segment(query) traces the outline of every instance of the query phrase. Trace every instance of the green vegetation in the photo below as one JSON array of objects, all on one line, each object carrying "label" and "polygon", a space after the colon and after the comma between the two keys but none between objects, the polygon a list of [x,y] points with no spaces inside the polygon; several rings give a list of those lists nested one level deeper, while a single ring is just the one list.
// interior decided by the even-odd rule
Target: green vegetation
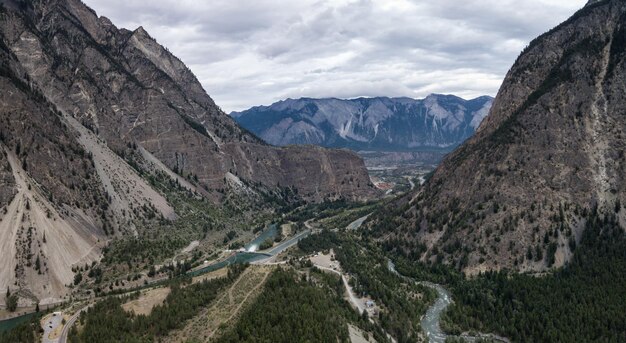
[{"label": "green vegetation", "polygon": [[[509,338],[514,342],[586,342],[593,341],[626,342],[626,238],[613,213],[621,212],[621,204],[617,203],[606,215],[599,215],[597,209],[586,209],[566,204],[555,206],[540,206],[543,210],[552,212],[550,228],[542,235],[536,235],[536,244],[521,252],[527,260],[545,261],[548,266],[554,265],[559,244],[557,237],[565,237],[566,243],[575,254],[569,265],[541,278],[507,272],[489,273],[467,281],[457,268],[464,266],[463,257],[466,247],[453,240],[439,249],[447,254],[456,254],[458,258],[449,266],[443,265],[435,248],[431,256],[436,256],[438,263],[425,264],[416,262],[425,250],[418,239],[394,238],[384,240],[382,247],[392,255],[398,271],[415,279],[431,281],[446,285],[452,291],[455,303],[444,317],[443,328],[453,334],[468,331],[494,333]],[[375,225],[370,230],[361,232],[365,240],[382,237],[384,233],[393,232],[404,223],[408,209],[401,205],[387,212],[373,215]],[[430,213],[417,210],[418,223],[424,221],[437,228],[448,222],[450,231],[481,219],[456,210],[452,200],[450,210],[442,213]],[[569,226],[569,218],[583,218],[588,226],[578,243]],[[516,220],[505,220],[501,227],[486,230],[487,235],[496,236],[515,227]],[[301,246],[311,245],[311,250],[321,250],[331,245],[332,235],[327,234],[324,239],[317,239],[317,247],[306,241]],[[527,214],[530,222],[537,216],[538,206],[533,204]],[[483,211],[493,211],[497,203],[489,201],[486,205],[479,205]],[[497,206],[499,211],[507,211],[505,206]],[[447,231],[441,239],[446,242]],[[415,231],[407,231],[407,236]]]},{"label": "green vegetation", "polygon": [[78,285],[82,280],[82,273],[79,272],[75,274],[74,279],[74,285]]},{"label": "green vegetation", "polygon": [[[122,150],[117,152],[155,189],[165,196],[168,202],[174,209],[178,218],[172,221],[162,217],[155,207],[149,206],[136,207],[132,209],[137,219],[133,223],[137,230],[139,237],[128,236],[113,241],[105,251],[104,264],[111,266],[127,264],[129,269],[142,269],[172,256],[194,240],[211,241],[216,244],[240,246],[241,242],[232,240],[242,239],[241,233],[250,231],[251,227],[262,227],[273,220],[277,208],[299,204],[293,190],[288,188],[268,189],[259,183],[252,183],[244,179],[240,180],[247,186],[256,190],[258,195],[244,197],[233,193],[226,189],[211,190],[199,181],[197,176],[190,173],[181,166],[174,166],[173,170],[199,189],[211,195],[207,197],[186,188],[176,179],[161,171],[154,172],[144,167],[142,158],[137,150],[136,144],[130,143]],[[215,205],[208,198],[220,197],[220,205]]]},{"label": "green vegetation", "polygon": [[39,319],[40,321],[40,315],[34,315],[29,319],[6,332],[0,333],[0,343],[30,343],[38,341],[36,337],[39,333],[40,329]]},{"label": "green vegetation", "polygon": [[[462,338],[458,337],[448,337],[447,339],[446,337],[445,343],[467,343],[468,341]],[[485,339],[480,339],[480,338],[472,342],[477,343],[494,343],[494,341],[493,340]]]},{"label": "green vegetation", "polygon": [[245,269],[248,265],[234,265],[229,268],[228,277],[189,285],[190,279],[186,279],[173,281],[171,285],[172,291],[165,300],[163,305],[156,306],[148,316],[142,315],[137,316],[122,309],[121,305],[129,300],[129,297],[110,297],[98,303],[86,313],[81,315],[80,320],[84,327],[80,333],[73,329],[70,335],[70,342],[103,342],[148,342],[164,336],[172,330],[180,328],[184,322],[197,314],[201,307],[205,306],[215,299],[219,291],[223,289],[234,281]]},{"label": "green vegetation", "polygon": [[336,201],[326,201],[319,204],[314,204],[298,208],[287,215],[285,219],[287,221],[299,223],[303,222],[305,220],[312,218],[319,220],[332,217],[343,214],[346,211],[360,208],[366,206],[372,206],[375,202],[361,203],[350,202],[346,200],[338,200]]},{"label": "green vegetation", "polygon": [[266,250],[272,248],[274,244],[274,240],[270,239],[268,239],[266,240],[260,244],[259,249],[260,250]]},{"label": "green vegetation", "polygon": [[333,248],[336,257],[345,271],[354,277],[352,284],[354,291],[358,294],[370,295],[377,303],[382,304],[385,310],[381,311],[378,318],[383,329],[395,338],[400,343],[417,341],[417,335],[420,330],[420,318],[436,297],[434,291],[422,286],[407,282],[388,270],[387,259],[378,246],[366,243],[347,233],[337,233],[329,231],[324,231],[320,234],[312,235],[300,241],[299,246],[306,254]]},{"label": "green vegetation", "polygon": [[311,235],[299,241],[298,244],[299,249],[305,253],[310,254],[322,251],[327,251],[335,247],[335,248],[340,246],[342,242],[341,237],[335,232],[327,230],[324,230],[320,233]]},{"label": "green vegetation", "polygon": [[[233,215],[239,209],[253,208],[253,204],[234,204],[232,199],[226,201],[223,207],[213,205],[210,201],[199,195],[186,189],[175,180],[163,173],[148,174],[130,160],[131,165],[138,169],[154,188],[160,191],[174,208],[178,217],[174,222],[158,216],[155,209],[148,207],[139,208],[134,210],[142,215],[142,219],[135,221],[140,236],[136,237],[130,236],[115,240],[104,250],[105,256],[103,263],[108,266],[123,265],[123,271],[141,269],[146,268],[174,255],[194,240],[225,238],[223,242],[215,242],[227,244],[238,236],[238,232],[248,231],[252,220],[240,215]],[[271,218],[271,214],[267,213],[260,207],[257,212],[256,220],[263,222]],[[126,157],[130,159],[131,153]]]},{"label": "green vegetation", "polygon": [[428,281],[440,284],[456,284],[464,281],[464,275],[451,267],[441,264],[425,264],[421,262],[416,262],[403,256],[396,255],[392,257],[396,270],[402,275],[409,277],[415,280],[419,280]]},{"label": "green vegetation", "polygon": [[428,306],[435,300],[436,295],[432,290],[412,283],[408,283],[389,271],[387,264],[387,258],[381,253],[379,249],[373,246],[362,247],[354,242],[348,241],[342,243],[341,248],[335,251],[337,259],[348,273],[355,276],[354,289],[357,294],[367,294],[386,307],[387,311],[380,313],[379,318],[382,327],[400,343],[417,341],[417,334],[421,331],[420,318],[426,311]]},{"label": "green vegetation", "polygon": [[473,280],[457,282],[452,286],[455,302],[444,317],[444,328],[453,333],[470,330],[495,333],[509,338],[514,342],[626,342],[626,239],[624,231],[611,214],[603,217],[594,212],[588,219],[582,239],[570,264],[551,275],[543,277],[505,273],[489,273]]},{"label": "green vegetation", "polygon": [[13,294],[11,295],[7,295],[6,299],[6,303],[7,309],[9,312],[15,312],[17,308],[18,304],[19,297],[17,295]]},{"label": "green vegetation", "polygon": [[344,211],[337,215],[329,218],[323,222],[324,226],[332,228],[342,229],[347,227],[351,223],[358,219],[363,217],[371,213],[377,209],[377,205],[368,204],[364,206]]},{"label": "green vegetation", "polygon": [[305,274],[300,275],[292,270],[277,269],[270,275],[263,292],[256,301],[244,312],[234,328],[216,341],[221,343],[238,342],[349,342],[349,337],[347,323],[352,322],[367,325],[367,321],[363,321],[357,313],[353,311],[341,296],[343,292],[343,286],[341,280],[335,276],[313,271],[308,279]]},{"label": "green vegetation", "polygon": [[[343,283],[335,275],[321,272],[307,264],[305,270],[279,269],[270,276],[263,292],[254,304],[245,309],[237,323],[220,338],[219,342],[237,342],[347,341],[347,324],[352,323],[375,335],[378,342],[385,342],[387,332],[401,343],[417,341],[420,319],[435,298],[435,291],[406,281],[388,270],[387,257],[391,255],[399,272],[417,280],[425,280],[444,284],[452,291],[455,301],[442,320],[442,327],[451,334],[476,331],[501,335],[515,342],[541,342],[546,341],[579,342],[595,341],[618,342],[626,341],[626,239],[614,213],[620,213],[623,207],[618,203],[605,215],[598,214],[598,209],[581,211],[587,226],[580,241],[565,228],[568,211],[567,205],[554,207],[554,228],[537,237],[537,244],[521,252],[528,260],[545,261],[551,267],[555,262],[559,243],[554,239],[561,233],[575,254],[569,265],[542,278],[506,272],[488,273],[469,280],[452,267],[440,263],[426,264],[414,262],[423,247],[414,246],[404,252],[398,249],[395,241],[389,240],[381,245],[372,241],[400,219],[393,217],[386,222],[380,214],[373,217],[380,222],[369,231],[345,232],[323,231],[301,240],[298,245],[303,254],[334,249],[335,256],[350,278],[355,293],[372,297],[381,308],[375,319],[379,327],[354,311],[343,298]],[[192,285],[178,281],[173,284],[171,293],[163,305],[157,307],[149,316],[136,316],[122,310],[121,306],[128,298],[108,298],[80,318],[84,325],[81,332],[72,331],[71,342],[143,342],[157,340],[195,315],[215,298],[218,292],[240,274],[239,267],[233,267],[228,278]],[[346,224],[372,210],[343,202],[333,202],[299,208],[286,218],[299,224],[309,216],[331,218],[326,222]],[[452,227],[468,218],[452,205],[449,219]],[[97,279],[102,273],[100,268],[86,268],[75,275]],[[494,200],[478,205],[485,211],[508,211]],[[445,245],[442,249],[449,254],[463,250],[459,241]],[[238,238],[238,231],[232,230],[221,234],[229,242]],[[437,214],[418,213],[432,224],[436,224]],[[171,270],[172,276],[184,273],[190,265],[182,265],[179,270]],[[29,335],[27,325],[12,335]],[[205,202],[200,198],[194,198],[180,206]],[[200,223],[206,218],[200,214],[190,222]],[[502,231],[514,225],[514,221],[505,221]],[[405,212],[406,208],[399,206],[394,214]],[[138,247],[131,245],[124,247],[131,252]],[[261,245],[271,246],[273,242],[269,239]],[[135,244],[142,244],[140,240],[128,239]],[[154,266],[149,272],[154,276],[157,272]],[[7,342],[5,336],[0,336],[0,343]],[[23,338],[11,336],[16,343]],[[533,203],[529,216],[536,211]],[[190,213],[200,208],[189,207]],[[198,232],[198,226],[188,232]],[[7,289],[7,299],[12,296]],[[155,259],[157,254],[146,258]]]}]

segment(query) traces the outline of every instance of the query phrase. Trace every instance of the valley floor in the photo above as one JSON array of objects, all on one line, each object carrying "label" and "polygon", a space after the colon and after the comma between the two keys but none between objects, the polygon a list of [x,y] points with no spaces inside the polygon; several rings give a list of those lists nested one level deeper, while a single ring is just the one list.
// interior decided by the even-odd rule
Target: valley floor
[{"label": "valley floor", "polygon": [[[50,323],[50,316],[42,320],[45,339],[61,342],[86,342],[110,325],[95,318],[123,323],[121,331],[129,337],[151,337],[163,342],[225,342],[256,341],[271,337],[276,342],[292,342],[295,336],[304,340],[325,341],[331,336],[339,341],[364,342],[473,342],[477,341],[508,342],[553,341],[559,337],[575,337],[561,330],[581,318],[592,318],[580,312],[585,296],[570,286],[587,281],[589,294],[605,294],[613,303],[604,307],[606,314],[594,314],[594,318],[613,317],[606,324],[580,325],[574,330],[582,337],[617,338],[625,332],[621,318],[626,318],[623,302],[623,265],[626,261],[622,247],[626,239],[618,225],[590,219],[586,233],[572,265],[541,278],[491,274],[468,280],[457,272],[438,265],[423,265],[381,250],[379,246],[367,240],[367,227],[361,227],[372,209],[367,205],[361,208],[334,211],[327,218],[323,213],[304,221],[303,230],[285,230],[294,236],[284,237],[271,248],[257,253],[237,252],[222,255],[222,262],[240,254],[258,257],[250,266],[240,265],[241,260],[223,264],[219,260],[191,270],[192,277],[181,276],[163,280],[143,290],[98,299],[91,314],[79,320],[78,311],[86,305],[77,303],[63,313],[68,324]],[[561,300],[552,304],[551,314],[569,308],[572,318],[550,317],[554,330],[542,331],[533,320],[538,299],[546,296]],[[508,321],[515,305],[515,322]],[[4,336],[0,335],[0,342],[12,342]],[[113,336],[111,342],[126,336]],[[308,326],[300,327],[301,321],[308,322]]]},{"label": "valley floor", "polygon": [[185,342],[189,341],[200,342],[208,341],[228,328],[233,326],[233,322],[241,312],[243,308],[253,302],[261,291],[269,275],[273,270],[274,266],[256,265],[248,268],[228,289],[224,290],[214,303],[209,307],[201,311],[200,314],[188,321],[182,329],[174,331],[165,338],[162,342]]}]

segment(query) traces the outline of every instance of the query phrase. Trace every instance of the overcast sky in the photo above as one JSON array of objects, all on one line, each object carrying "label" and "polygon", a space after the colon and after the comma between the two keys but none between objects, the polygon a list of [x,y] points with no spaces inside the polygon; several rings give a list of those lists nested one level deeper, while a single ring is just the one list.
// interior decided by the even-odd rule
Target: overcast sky
[{"label": "overcast sky", "polygon": [[286,98],[311,97],[406,96],[420,98],[432,93],[454,94],[467,98],[483,95],[495,95],[503,78],[519,53],[531,39],[560,23],[584,5],[586,0],[283,0],[82,0],[100,14],[109,17],[117,26],[133,30],[141,25],[157,40],[185,62],[197,76],[206,90],[225,111],[240,110],[257,105],[267,105]]}]

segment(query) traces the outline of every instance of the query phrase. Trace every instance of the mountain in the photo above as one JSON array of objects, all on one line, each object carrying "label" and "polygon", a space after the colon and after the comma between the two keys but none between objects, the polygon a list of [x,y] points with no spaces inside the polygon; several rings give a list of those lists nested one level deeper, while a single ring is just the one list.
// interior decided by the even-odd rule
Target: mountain
[{"label": "mountain", "polygon": [[[617,216],[622,224],[626,223],[622,206],[626,197],[625,166],[626,98],[626,6],[619,0],[591,1],[565,22],[535,40],[524,50],[508,73],[487,117],[473,137],[446,158],[423,188],[408,195],[374,217],[371,226],[389,248],[426,261],[442,261],[470,273],[507,268],[522,271],[540,271],[567,263],[581,236],[588,214],[597,211]],[[394,215],[386,214],[396,208]]]},{"label": "mountain", "polygon": [[[0,290],[10,287],[25,300],[54,302],[67,293],[76,271],[102,258],[103,251],[124,253],[127,264],[152,261],[189,243],[192,239],[221,240],[222,230],[249,230],[250,220],[263,220],[263,215],[274,211],[273,206],[328,199],[367,199],[377,195],[361,159],[353,152],[312,147],[280,148],[268,145],[238,125],[214,103],[188,68],[140,27],[133,31],[119,29],[78,0],[0,0],[0,192],[0,251],[5,256],[0,263]],[[131,237],[132,248],[117,247],[115,237]],[[122,261],[104,256],[107,261]]]},{"label": "mountain", "polygon": [[406,98],[361,98],[349,100],[333,99],[289,99],[267,106],[254,107],[242,112],[234,112],[230,114],[241,125],[271,144],[277,145],[310,144],[331,147],[349,148],[354,150],[401,151],[417,150],[421,148],[435,148],[450,149],[460,144],[473,134],[487,114],[494,99],[485,96],[470,100],[465,100],[455,96],[433,94],[422,100]]}]

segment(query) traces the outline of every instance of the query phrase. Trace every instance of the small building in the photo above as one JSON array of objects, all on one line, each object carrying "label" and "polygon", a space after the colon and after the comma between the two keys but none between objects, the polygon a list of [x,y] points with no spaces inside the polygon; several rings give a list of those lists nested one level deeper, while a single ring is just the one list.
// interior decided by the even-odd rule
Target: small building
[{"label": "small building", "polygon": [[375,306],[375,302],[372,300],[367,300],[366,302],[366,306],[369,308],[373,308]]}]

